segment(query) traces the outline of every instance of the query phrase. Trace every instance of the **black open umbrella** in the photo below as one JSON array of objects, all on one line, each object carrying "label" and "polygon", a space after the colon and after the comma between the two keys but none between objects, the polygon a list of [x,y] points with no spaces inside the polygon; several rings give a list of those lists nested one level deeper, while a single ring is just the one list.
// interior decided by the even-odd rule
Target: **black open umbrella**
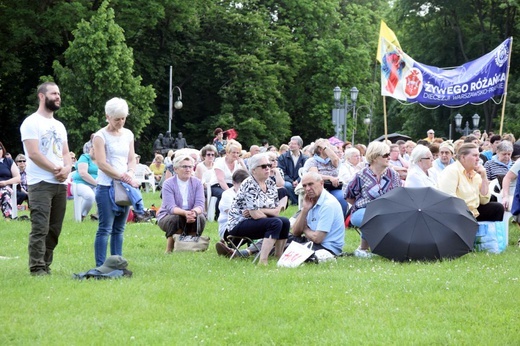
[{"label": "black open umbrella", "polygon": [[433,260],[445,258],[456,258],[472,251],[478,224],[463,200],[449,195],[432,188],[396,188],[368,204],[361,227],[362,235],[368,242],[373,253],[396,261],[419,260]]},{"label": "black open umbrella", "polygon": [[[389,140],[393,143],[397,142],[399,140],[405,140],[403,141],[411,140],[411,136],[410,138],[409,136],[397,133],[392,133],[387,135],[388,139]],[[385,136],[383,135],[373,140],[376,141],[381,141],[385,140]]]}]

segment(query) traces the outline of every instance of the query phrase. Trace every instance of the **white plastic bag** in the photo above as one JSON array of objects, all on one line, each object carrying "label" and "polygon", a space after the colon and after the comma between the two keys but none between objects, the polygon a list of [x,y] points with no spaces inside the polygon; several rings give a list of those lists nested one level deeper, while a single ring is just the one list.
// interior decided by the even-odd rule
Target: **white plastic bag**
[{"label": "white plastic bag", "polygon": [[294,241],[292,241],[286,249],[277,263],[277,266],[282,267],[292,268],[300,266],[307,259],[315,253],[312,249],[313,243],[309,242],[305,244],[301,244]]},{"label": "white plastic bag", "polygon": [[327,261],[332,261],[336,262],[336,259],[334,255],[330,252],[324,249],[320,249],[315,251],[315,255],[318,261],[318,263],[329,262]]}]

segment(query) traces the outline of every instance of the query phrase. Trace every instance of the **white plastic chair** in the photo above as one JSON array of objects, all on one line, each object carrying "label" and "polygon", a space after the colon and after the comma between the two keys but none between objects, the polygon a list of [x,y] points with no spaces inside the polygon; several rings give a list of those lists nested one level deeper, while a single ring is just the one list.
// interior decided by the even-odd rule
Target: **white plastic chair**
[{"label": "white plastic chair", "polygon": [[12,185],[13,192],[11,197],[12,209],[11,215],[12,219],[18,218],[17,217],[18,213],[17,196],[17,183],[13,184]]},{"label": "white plastic chair", "polygon": [[[305,192],[300,192],[302,193],[297,193],[298,195],[298,210],[301,210],[303,205],[304,193]],[[306,172],[302,166],[300,169],[299,167],[298,173],[300,178],[300,182],[295,189],[295,191],[301,187],[301,179]]]},{"label": "white plastic chair", "polygon": [[149,187],[151,187],[153,193],[155,193],[156,188],[156,184],[155,179],[153,174],[149,174],[148,178],[145,178],[145,176],[144,172],[135,172],[135,174],[134,178],[141,184],[145,183],[145,191],[149,193]]},{"label": "white plastic chair", "polygon": [[208,218],[206,219],[209,221],[214,221],[215,219],[217,198],[212,196],[211,193],[211,184],[210,186],[211,177],[214,173],[215,175],[214,170],[208,170],[203,174],[202,181],[206,186],[206,209]]},{"label": "white plastic chair", "polygon": [[[489,190],[491,195],[496,197],[497,201],[501,204],[503,200],[500,185],[498,179],[494,179],[489,182]],[[506,231],[506,238],[508,242],[509,240],[509,221],[512,216],[511,212],[505,209],[504,213],[503,220]],[[498,192],[494,189],[497,188]]]},{"label": "white plastic chair", "polygon": [[206,208],[208,217],[208,221],[215,221],[216,205],[217,201],[217,197],[212,196],[211,193],[211,188],[210,183],[206,184],[206,204],[207,204]]}]

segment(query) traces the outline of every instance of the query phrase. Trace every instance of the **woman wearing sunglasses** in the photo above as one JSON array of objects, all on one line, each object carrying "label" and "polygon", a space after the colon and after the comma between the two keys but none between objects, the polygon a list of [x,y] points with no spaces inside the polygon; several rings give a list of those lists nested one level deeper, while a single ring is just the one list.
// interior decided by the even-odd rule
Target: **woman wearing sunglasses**
[{"label": "woman wearing sunglasses", "polygon": [[20,174],[20,183],[17,187],[17,202],[20,206],[26,200],[28,204],[28,192],[27,194],[28,188],[27,182],[26,163],[26,157],[22,154],[18,154],[15,159],[15,162],[18,167]]},{"label": "woman wearing sunglasses", "polygon": [[202,148],[200,153],[203,160],[196,165],[195,175],[198,179],[202,181],[205,186],[211,178],[211,174],[215,174],[213,170],[215,159],[217,156],[217,150],[214,145],[208,144]]},{"label": "woman wearing sunglasses", "polygon": [[[366,158],[369,164],[362,171],[357,173],[346,189],[345,197],[352,206],[350,222],[356,227],[360,227],[368,204],[373,200],[383,195],[394,188],[401,186],[401,180],[398,173],[389,167],[390,148],[387,144],[380,142],[371,142],[368,147],[366,153]],[[359,247],[355,250],[354,255],[357,257],[369,257],[372,255],[368,251],[368,243],[361,235],[361,242]]]},{"label": "woman wearing sunglasses", "polygon": [[433,161],[433,157],[432,153],[429,148],[423,145],[417,145],[411,153],[410,158],[410,168],[408,172],[407,177],[405,181],[405,187],[430,187],[437,188],[437,181],[433,173],[429,171],[432,166]]},{"label": "woman wearing sunglasses", "polygon": [[282,206],[279,202],[276,184],[270,177],[271,164],[267,154],[263,153],[252,156],[249,160],[249,169],[251,176],[245,179],[242,183],[229,211],[227,227],[228,232],[234,236],[245,236],[254,239],[259,239],[264,238],[260,252],[259,263],[267,266],[268,260],[268,255],[274,246],[275,252],[275,258],[281,257],[289,233],[290,225],[288,218],[279,216]]}]

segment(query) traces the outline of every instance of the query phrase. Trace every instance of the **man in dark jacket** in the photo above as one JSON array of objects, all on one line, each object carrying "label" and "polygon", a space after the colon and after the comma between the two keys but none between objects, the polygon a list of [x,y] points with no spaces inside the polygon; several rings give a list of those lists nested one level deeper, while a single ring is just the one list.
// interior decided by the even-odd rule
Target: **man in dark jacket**
[{"label": "man in dark jacket", "polygon": [[284,186],[288,193],[289,198],[292,204],[298,204],[298,199],[294,191],[300,180],[299,173],[299,169],[303,167],[308,157],[304,155],[301,150],[303,146],[303,141],[300,136],[292,136],[289,145],[290,150],[278,157],[278,167],[283,171],[285,182]]}]

